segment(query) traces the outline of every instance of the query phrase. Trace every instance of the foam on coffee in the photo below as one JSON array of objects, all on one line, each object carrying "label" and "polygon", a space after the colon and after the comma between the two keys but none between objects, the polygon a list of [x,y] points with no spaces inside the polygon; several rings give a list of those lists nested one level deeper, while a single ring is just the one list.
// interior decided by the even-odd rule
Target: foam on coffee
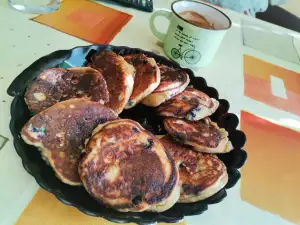
[{"label": "foam on coffee", "polygon": [[184,11],[180,13],[179,12],[179,17],[180,16],[185,20],[194,25],[200,27],[207,29],[215,29],[214,23],[213,22],[209,22],[205,17],[196,12],[192,11]]}]

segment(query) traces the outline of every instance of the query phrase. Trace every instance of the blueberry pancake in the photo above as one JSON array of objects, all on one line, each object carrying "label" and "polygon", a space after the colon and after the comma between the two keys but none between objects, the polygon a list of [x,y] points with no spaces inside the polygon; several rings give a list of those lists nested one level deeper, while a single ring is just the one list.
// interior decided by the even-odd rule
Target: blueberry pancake
[{"label": "blueberry pancake", "polygon": [[98,201],[119,211],[126,212],[131,211],[136,212],[149,211],[162,212],[172,207],[177,201],[180,194],[179,175],[173,159],[170,155],[164,148],[158,139],[150,133],[142,128],[140,124],[134,121],[125,119],[109,122],[99,126],[94,130],[93,135],[88,141],[86,145],[86,154],[81,161],[79,165],[79,174],[86,190]]},{"label": "blueberry pancake", "polygon": [[233,150],[232,145],[228,138],[228,133],[224,128],[220,129],[217,124],[211,121],[207,118],[203,120],[197,121],[192,121],[184,120],[176,118],[169,117],[169,118],[164,119],[164,126],[168,133],[174,138],[180,142],[187,145],[192,146],[195,151],[207,153],[225,153]]},{"label": "blueberry pancake", "polygon": [[107,83],[109,94],[109,101],[106,105],[112,109],[118,114],[122,112],[126,105],[133,91],[134,84],[135,70],[133,66],[126,62],[122,56],[119,56],[112,51],[104,50],[92,56],[92,62],[91,66],[96,69],[100,71],[103,75]]},{"label": "blueberry pancake", "polygon": [[61,101],[67,100],[73,98],[84,98],[93,101],[99,102],[103,104],[109,101],[109,95],[107,87],[106,82],[100,72],[94,69],[87,67],[80,67],[76,68],[71,68],[67,69],[59,68],[54,68],[48,69],[42,72],[28,87],[25,94],[25,101],[27,104],[30,111],[34,113],[37,113]]},{"label": "blueberry pancake", "polygon": [[124,58],[127,62],[135,67],[136,71],[134,82],[134,86],[133,91],[129,100],[125,108],[128,109],[133,107],[150,94],[157,88],[160,82],[160,70],[157,65],[155,60],[153,58],[149,58],[147,57],[143,54],[135,54],[133,55],[129,55],[124,57]]},{"label": "blueberry pancake", "polygon": [[179,168],[179,173],[181,185],[181,192],[179,202],[183,203],[187,203],[196,202],[207,198],[213,195],[219,191],[227,184],[228,180],[228,176],[227,172],[226,167],[221,160],[219,160],[217,156],[210,154],[196,152],[191,150],[191,148],[174,141],[170,136],[166,136],[161,139],[161,142],[167,151],[171,154]]},{"label": "blueberry pancake", "polygon": [[26,143],[34,146],[40,149],[43,157],[52,167],[58,178],[67,184],[74,185],[80,185],[81,183],[78,172],[78,165],[80,157],[84,148],[84,142],[86,138],[90,137],[94,128],[98,125],[118,118],[116,114],[110,109],[100,103],[82,99],[71,99],[66,101],[60,102],[50,107],[31,118],[24,126],[21,132],[21,136]]},{"label": "blueberry pancake", "polygon": [[159,86],[147,97],[142,100],[142,104],[149,106],[156,107],[160,105],[164,102],[170,99],[174,96],[180,93],[185,90],[185,89],[188,85],[190,81],[189,76],[185,71],[178,69],[171,68],[164,65],[160,65],[161,78]]},{"label": "blueberry pancake", "polygon": [[157,111],[159,115],[163,116],[167,116],[179,118],[184,118],[188,120],[199,120],[209,116],[213,114],[217,109],[220,103],[215,99],[210,97],[204,93],[191,87],[187,87],[184,91],[173,97],[169,100],[158,107]]}]

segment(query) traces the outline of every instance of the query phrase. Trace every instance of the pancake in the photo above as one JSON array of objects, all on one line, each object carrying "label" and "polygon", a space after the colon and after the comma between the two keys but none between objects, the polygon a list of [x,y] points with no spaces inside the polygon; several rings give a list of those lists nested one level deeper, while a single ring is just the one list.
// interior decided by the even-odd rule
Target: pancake
[{"label": "pancake", "polygon": [[109,96],[109,101],[106,105],[112,109],[118,114],[122,112],[126,105],[133,91],[134,83],[135,70],[133,66],[126,62],[122,56],[119,56],[112,51],[104,50],[92,56],[92,62],[91,66],[96,69],[100,71],[103,75],[106,81],[108,86]]},{"label": "pancake", "polygon": [[190,82],[189,75],[185,72],[183,70],[170,68],[164,65],[160,65],[159,67],[161,72],[161,78],[160,85],[148,96],[141,101],[145,105],[155,107],[159,106],[159,105],[185,90],[189,83]]},{"label": "pancake", "polygon": [[136,71],[136,73],[134,81],[134,88],[130,98],[125,108],[128,109],[133,107],[150,94],[157,88],[160,83],[160,71],[154,59],[146,57],[144,54],[136,54],[132,55],[126,56],[124,58],[127,62],[135,67]]},{"label": "pancake", "polygon": [[119,211],[126,212],[131,211],[135,212],[150,211],[161,212],[166,210],[173,206],[177,201],[180,194],[179,175],[173,159],[170,155],[164,148],[158,139],[150,133],[142,128],[140,124],[132,120],[124,119],[110,122],[99,126],[94,130],[93,135],[86,144],[86,154],[81,161],[79,165],[79,174],[86,190],[98,201]]},{"label": "pancake", "polygon": [[109,108],[99,103],[81,99],[71,99],[66,101],[60,102],[41,112],[33,117],[26,123],[21,132],[21,136],[26,143],[34,146],[40,148],[43,157],[52,167],[58,178],[67,184],[74,185],[80,185],[81,183],[78,172],[78,165],[81,154],[84,147],[84,143],[85,139],[91,136],[93,130],[97,125],[108,121],[118,119],[117,115]]},{"label": "pancake", "polygon": [[193,121],[202,119],[211,115],[218,109],[219,103],[216,99],[210,97],[204,93],[191,87],[187,87],[185,90],[172,98],[158,107],[157,111],[159,115],[163,116],[181,118],[185,118]]},{"label": "pancake", "polygon": [[228,176],[227,172],[226,167],[223,162],[219,160],[217,156],[210,154],[196,152],[191,150],[191,148],[174,141],[170,136],[166,136],[161,139],[161,142],[167,151],[171,154],[179,168],[179,172],[181,185],[181,191],[180,198],[178,202],[185,203],[197,202],[198,201],[203,200],[215,194],[223,188],[227,184],[228,180]]},{"label": "pancake", "polygon": [[92,101],[99,102],[103,104],[109,100],[109,95],[107,87],[106,82],[100,72],[94,69],[87,67],[80,67],[76,68],[71,68],[67,69],[59,68],[53,68],[45,70],[29,85],[26,91],[25,96],[25,101],[27,104],[30,111],[34,113],[37,113],[61,101],[67,100],[73,98],[84,98]]},{"label": "pancake", "polygon": [[220,129],[217,124],[213,122],[207,118],[205,120],[195,121],[190,121],[174,118],[169,117],[169,118],[164,119],[164,126],[168,133],[177,140],[182,143],[188,145],[192,146],[195,151],[207,153],[225,153],[233,150],[232,145],[228,138],[228,133],[224,128]]}]

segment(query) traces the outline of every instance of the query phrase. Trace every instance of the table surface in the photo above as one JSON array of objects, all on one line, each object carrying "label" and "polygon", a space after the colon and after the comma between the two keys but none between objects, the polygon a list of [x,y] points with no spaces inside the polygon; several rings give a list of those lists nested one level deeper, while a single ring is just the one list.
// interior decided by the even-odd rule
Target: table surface
[{"label": "table surface", "polygon": [[[10,9],[5,0],[0,0],[0,20],[1,36],[0,49],[2,53],[0,63],[1,72],[0,87],[0,135],[10,138],[0,153],[0,175],[1,179],[0,192],[0,224],[6,225],[14,223],[38,189],[37,183],[24,169],[21,162],[14,149],[11,135],[8,126],[10,115],[10,106],[12,98],[6,94],[7,88],[15,77],[39,57],[60,49],[69,49],[77,46],[88,45],[89,43],[29,20],[33,15],[24,14]],[[231,104],[231,111],[239,116],[241,110],[249,112],[300,132],[300,117],[296,115],[271,107],[244,96],[243,54],[254,56],[268,62],[280,65],[285,68],[299,73],[300,69],[299,63],[292,62],[298,59],[290,59],[291,53],[287,51],[277,52],[273,49],[265,49],[261,50],[245,46],[245,35],[251,45],[258,41],[255,37],[256,32],[264,31],[265,36],[260,36],[259,41],[267,41],[272,46],[284,45],[286,41],[292,39],[294,48],[293,54],[300,55],[300,34],[242,15],[226,10],[222,10],[233,20],[233,26],[228,32],[213,62],[205,68],[195,69],[195,75],[204,77],[210,86],[216,87],[220,94],[220,98],[228,99]],[[192,225],[202,224],[209,225],[237,225],[241,224],[246,225],[261,224],[268,225],[287,224],[291,223],[276,215],[263,211],[241,200],[239,192],[240,182],[235,187],[229,190],[227,198],[221,203],[209,206],[209,210],[200,216],[186,217],[187,224]],[[148,23],[151,14],[146,13],[132,9],[125,8],[109,3],[103,4],[134,15],[132,19],[113,40],[111,44],[116,45],[122,45],[150,50],[163,55],[163,51],[157,43],[158,41],[151,33]],[[169,8],[171,1],[154,0],[155,8]],[[160,24],[163,30],[168,25],[163,20]],[[290,118],[291,124],[280,118]],[[268,52],[273,52],[278,57],[272,56]],[[235,89],[231,88],[234,83]]]}]

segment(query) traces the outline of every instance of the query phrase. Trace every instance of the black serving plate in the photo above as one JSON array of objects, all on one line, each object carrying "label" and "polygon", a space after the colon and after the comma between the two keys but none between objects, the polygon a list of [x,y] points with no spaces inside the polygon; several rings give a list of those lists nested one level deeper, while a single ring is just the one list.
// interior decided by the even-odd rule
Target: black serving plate
[{"label": "black serving plate", "polygon": [[[216,113],[211,116],[212,121],[217,122],[219,126],[225,128],[229,133],[229,137],[235,149],[230,153],[217,155],[226,164],[229,177],[229,181],[225,188],[206,200],[194,203],[182,204],[178,203],[170,209],[161,213],[141,212],[143,213],[125,213],[119,212],[101,205],[97,202],[87,193],[83,187],[76,187],[65,184],[58,179],[53,171],[42,159],[39,152],[35,147],[26,144],[20,136],[20,132],[25,123],[30,119],[31,115],[24,101],[24,93],[26,88],[39,73],[46,69],[54,67],[70,67],[87,65],[91,55],[98,51],[105,49],[109,49],[122,56],[134,53],[143,53],[148,56],[155,58],[156,62],[179,68],[179,65],[153,53],[133,48],[108,45],[90,45],[92,46],[78,47],[68,50],[61,50],[52,53],[39,59],[22,72],[12,83],[8,89],[8,94],[14,97],[11,106],[11,114],[10,129],[13,136],[15,149],[22,160],[23,165],[27,172],[33,176],[41,187],[55,195],[63,203],[77,208],[81,211],[90,216],[101,217],[113,222],[124,223],[134,222],[140,224],[150,224],[158,222],[167,222],[172,223],[180,221],[186,216],[199,215],[208,209],[208,205],[217,203],[226,197],[226,190],[234,186],[240,178],[239,168],[243,166],[247,158],[247,154],[242,148],[246,141],[246,137],[244,133],[236,129],[240,121],[237,116],[228,112],[230,106],[227,100],[220,99],[217,90],[208,86],[204,78],[200,77],[195,77],[192,71],[188,69],[184,69],[189,75],[191,80],[190,84],[214,98],[219,99],[220,105]],[[124,111],[120,116],[122,118],[129,118],[138,121],[146,129],[157,135],[166,133],[163,127],[162,118],[156,115],[154,109],[140,104],[132,109]]]}]

